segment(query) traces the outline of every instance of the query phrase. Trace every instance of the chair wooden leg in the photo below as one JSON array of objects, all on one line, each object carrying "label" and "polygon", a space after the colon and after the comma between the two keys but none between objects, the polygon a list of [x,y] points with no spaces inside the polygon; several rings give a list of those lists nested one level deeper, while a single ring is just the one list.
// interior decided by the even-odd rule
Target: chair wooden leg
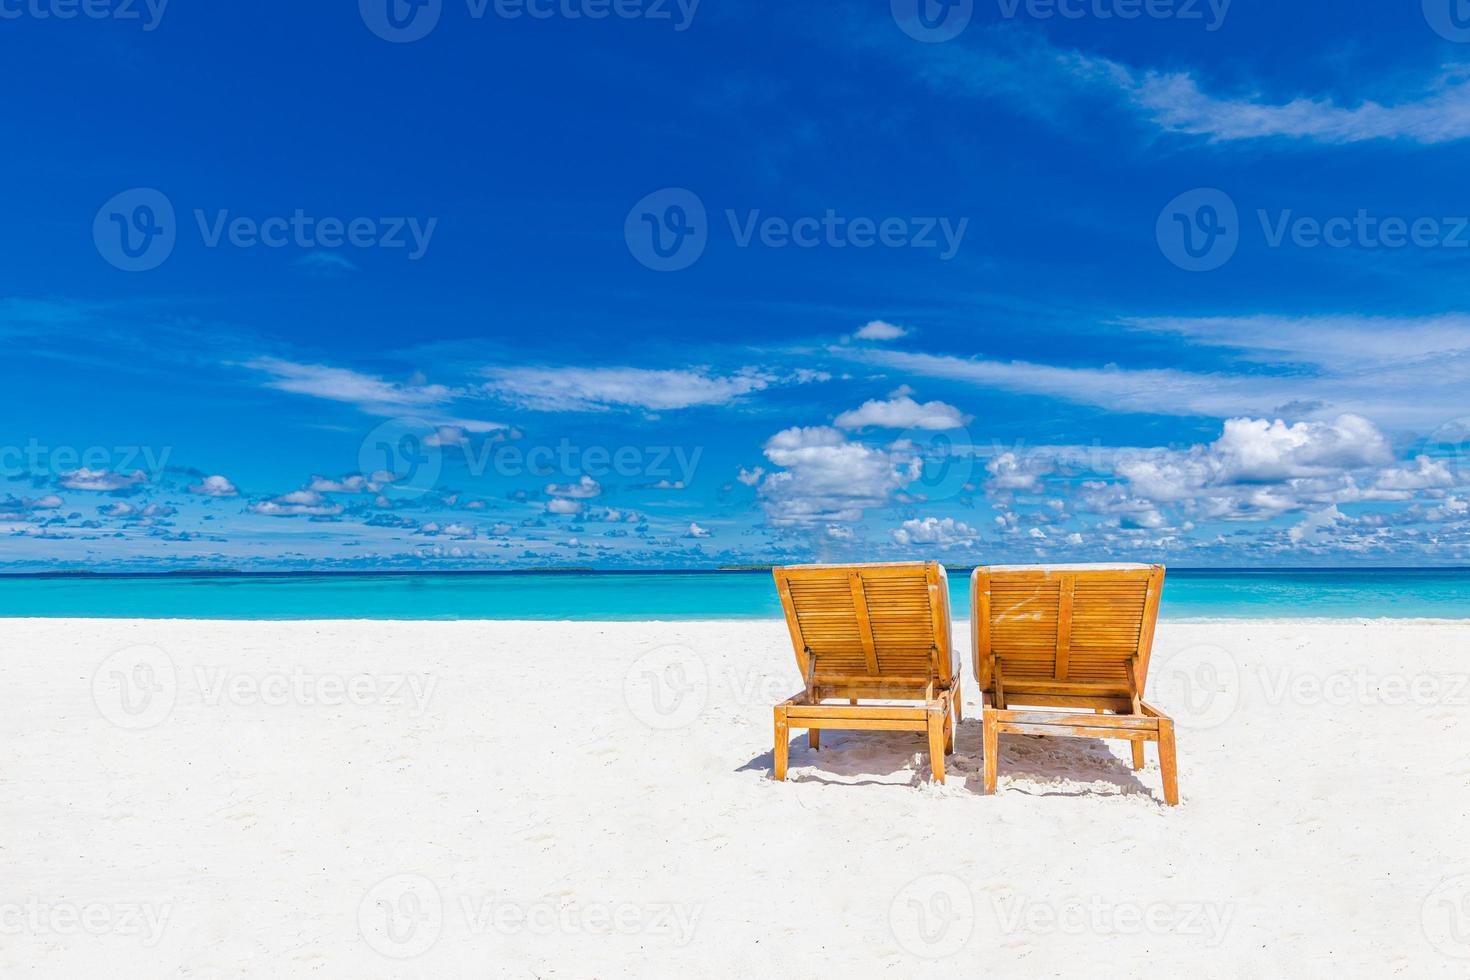
[{"label": "chair wooden leg", "polygon": [[955,737],[957,724],[951,712],[946,710],[944,721],[945,749],[946,755],[953,755],[955,748]]},{"label": "chair wooden leg", "polygon": [[1133,770],[1142,770],[1145,765],[1145,760],[1144,745],[1142,741],[1131,741],[1132,757]]},{"label": "chair wooden leg", "polygon": [[808,730],[808,737],[809,745],[812,750],[820,750],[820,730],[814,728]]},{"label": "chair wooden leg", "polygon": [[774,725],[774,763],[773,776],[776,781],[784,781],[787,775],[789,747],[789,728],[787,718],[787,712],[784,706],[777,706],[775,710]]},{"label": "chair wooden leg", "polygon": [[984,794],[993,794],[996,790],[998,775],[998,758],[999,754],[998,739],[998,723],[995,717],[994,710],[987,707],[983,711],[984,788]]},{"label": "chair wooden leg", "polygon": [[928,738],[933,781],[939,785],[945,783],[945,723],[946,715],[943,710],[930,710],[928,717]]},{"label": "chair wooden leg", "polygon": [[962,721],[962,709],[963,701],[961,685],[961,680],[957,674],[954,678],[952,687],[954,724],[956,729]]},{"label": "chair wooden leg", "polygon": [[1177,805],[1179,801],[1179,794],[1177,782],[1177,764],[1174,725],[1172,719],[1163,718],[1159,720],[1159,746],[1160,762],[1165,800],[1168,805]]}]

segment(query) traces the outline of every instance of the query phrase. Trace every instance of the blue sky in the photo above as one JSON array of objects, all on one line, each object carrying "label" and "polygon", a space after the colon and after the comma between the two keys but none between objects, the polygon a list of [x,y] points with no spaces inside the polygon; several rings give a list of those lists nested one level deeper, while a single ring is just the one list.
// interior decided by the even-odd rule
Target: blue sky
[{"label": "blue sky", "polygon": [[373,0],[337,5],[0,0],[7,219],[0,234],[0,373],[6,432],[0,447],[0,560],[7,568],[701,566],[738,562],[936,557],[956,562],[1133,558],[1188,566],[1470,563],[1470,318],[1464,298],[1470,231],[1462,185],[1470,127],[1470,18],[1448,0],[1392,5],[1181,0],[893,0],[805,5],[662,0]]}]

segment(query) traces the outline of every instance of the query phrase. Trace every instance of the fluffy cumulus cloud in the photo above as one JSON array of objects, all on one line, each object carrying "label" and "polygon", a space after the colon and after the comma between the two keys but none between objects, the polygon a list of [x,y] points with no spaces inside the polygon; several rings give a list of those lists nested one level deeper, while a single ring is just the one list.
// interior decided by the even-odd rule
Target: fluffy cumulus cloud
[{"label": "fluffy cumulus cloud", "polygon": [[1331,422],[1300,422],[1289,426],[1284,421],[1240,418],[1226,421],[1221,437],[1211,444],[1184,451],[1152,450],[1118,463],[1117,471],[1134,495],[1154,503],[1213,501],[1216,517],[1255,512],[1266,515],[1299,508],[1299,497],[1352,486],[1346,475],[1349,471],[1389,464],[1394,456],[1388,439],[1372,422],[1357,415],[1344,415]]},{"label": "fluffy cumulus cloud", "polygon": [[596,497],[601,494],[602,488],[598,481],[584,474],[577,482],[568,484],[550,484],[545,487],[545,493],[550,496],[574,499],[588,499]]},{"label": "fluffy cumulus cloud", "polygon": [[919,545],[928,545],[941,548],[972,547],[978,540],[980,535],[976,529],[965,523],[951,518],[940,518],[930,517],[908,520],[892,532],[893,539],[901,546],[908,547]]},{"label": "fluffy cumulus cloud", "polygon": [[579,514],[583,509],[583,505],[579,500],[559,497],[548,500],[545,510],[549,513],[564,516]]},{"label": "fluffy cumulus cloud", "polygon": [[873,341],[886,341],[898,339],[905,336],[910,332],[907,328],[889,323],[881,320],[875,320],[868,323],[854,333],[855,339]]},{"label": "fluffy cumulus cloud", "polygon": [[711,532],[697,523],[691,522],[685,535],[687,538],[701,539],[710,537]]},{"label": "fluffy cumulus cloud", "polygon": [[104,492],[113,492],[131,488],[147,480],[146,474],[139,470],[128,473],[83,468],[62,473],[57,481],[62,488],[77,490]]},{"label": "fluffy cumulus cloud", "polygon": [[293,517],[297,516],[320,517],[333,517],[341,514],[344,509],[340,504],[333,503],[319,492],[308,489],[302,489],[252,504],[249,509],[252,513],[273,517]]},{"label": "fluffy cumulus cloud", "polygon": [[378,471],[370,475],[359,474],[350,474],[338,479],[332,479],[319,476],[313,476],[306,489],[319,493],[332,493],[355,494],[365,493],[376,494],[389,484],[395,482],[398,478],[395,474],[385,471]]},{"label": "fluffy cumulus cloud", "polygon": [[865,509],[887,504],[895,492],[920,477],[922,462],[910,454],[885,450],[851,441],[838,429],[823,426],[787,429],[770,438],[765,447],[765,455],[780,471],[767,475],[759,488],[767,516],[776,525],[800,525],[860,521]]},{"label": "fluffy cumulus cloud", "polygon": [[209,475],[200,480],[198,484],[191,485],[187,488],[189,493],[208,497],[223,498],[238,496],[238,488],[228,479],[222,475]]},{"label": "fluffy cumulus cloud", "polygon": [[445,537],[457,539],[472,539],[477,537],[477,529],[473,526],[455,522],[446,523],[430,522],[422,525],[414,532],[419,535],[434,537]]},{"label": "fluffy cumulus cloud", "polygon": [[937,400],[921,404],[905,393],[886,400],[869,400],[859,408],[839,414],[834,423],[838,428],[852,430],[871,428],[947,430],[962,428],[969,420],[959,409]]},{"label": "fluffy cumulus cloud", "polygon": [[1445,462],[1420,455],[1409,465],[1391,467],[1379,473],[1375,488],[1385,491],[1411,493],[1417,491],[1454,487],[1455,477]]},{"label": "fluffy cumulus cloud", "polygon": [[48,494],[37,498],[31,498],[8,496],[0,500],[0,521],[30,522],[47,512],[57,511],[65,504],[62,498],[54,494]]},{"label": "fluffy cumulus cloud", "polygon": [[1024,458],[1013,452],[1008,451],[997,456],[988,462],[985,467],[988,474],[987,488],[996,491],[1036,492],[1042,489],[1042,478],[1053,471],[1054,465],[1051,459],[1041,455],[1028,456]]}]

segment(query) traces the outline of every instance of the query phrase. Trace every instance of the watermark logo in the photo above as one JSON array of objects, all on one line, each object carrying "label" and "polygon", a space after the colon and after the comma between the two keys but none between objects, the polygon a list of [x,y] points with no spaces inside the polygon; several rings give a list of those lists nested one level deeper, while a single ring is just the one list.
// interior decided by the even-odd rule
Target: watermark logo
[{"label": "watermark logo", "polygon": [[444,917],[442,897],[435,883],[423,875],[410,873],[391,876],[378,883],[361,900],[358,910],[358,926],[363,939],[375,952],[392,959],[409,959],[423,955],[433,947],[442,932]]},{"label": "watermark logo", "polygon": [[937,960],[956,955],[968,942],[975,928],[975,907],[973,894],[965,882],[952,874],[936,873],[917,878],[905,885],[895,896],[890,906],[889,919],[891,932],[902,947],[911,954],[924,959]]},{"label": "watermark logo", "polygon": [[1427,440],[1425,450],[1432,458],[1445,460],[1455,477],[1457,486],[1470,479],[1470,416],[1463,416],[1449,421],[1439,426]]},{"label": "watermark logo", "polygon": [[891,0],[891,12],[895,21],[903,32],[915,40],[925,43],[943,43],[958,37],[968,26],[974,16],[974,0]]},{"label": "watermark logo", "polygon": [[443,462],[439,428],[417,418],[395,418],[381,424],[368,433],[360,445],[358,459],[360,472],[367,474],[383,472],[391,474],[395,478],[388,484],[396,495],[417,496],[433,490],[441,474]]},{"label": "watermark logo", "polygon": [[1220,189],[1202,188],[1183,193],[1171,201],[1161,212],[1156,223],[1156,238],[1161,251],[1168,260],[1185,271],[1204,272],[1219,269],[1232,259],[1239,246],[1241,233],[1238,210],[1232,198]]},{"label": "watermark logo", "polygon": [[93,676],[93,700],[99,714],[120,728],[136,732],[156,726],[171,713],[179,688],[178,672],[168,654],[155,646],[129,646],[102,660]]},{"label": "watermark logo", "polygon": [[1234,656],[1224,648],[1210,644],[1198,644],[1176,651],[1155,667],[1155,689],[1180,727],[1197,730],[1213,729],[1229,720],[1238,708],[1242,691],[1242,672]]},{"label": "watermark logo", "polygon": [[1430,27],[1443,38],[1456,43],[1470,43],[1470,0],[1422,0],[1423,12]]},{"label": "watermark logo", "polygon": [[655,730],[668,731],[686,727],[694,722],[703,710],[709,691],[709,679],[706,664],[691,647],[678,644],[657,647],[644,653],[629,665],[624,678],[624,700],[630,711],[641,723]]},{"label": "watermark logo", "polygon": [[710,235],[706,210],[702,201],[694,192],[683,188],[665,188],[645,196],[628,212],[624,229],[626,243],[634,258],[647,268],[660,272],[680,271],[693,265],[704,253]]},{"label": "watermark logo", "polygon": [[1422,921],[1425,936],[1433,947],[1444,956],[1459,959],[1470,959],[1470,873],[1442,880],[1427,896],[1422,906]]},{"label": "watermark logo", "polygon": [[970,432],[964,428],[940,430],[920,428],[912,428],[902,432],[892,446],[895,452],[913,454],[920,468],[919,477],[906,486],[906,492],[930,502],[949,500],[964,495],[973,484],[975,460]]},{"label": "watermark logo", "polygon": [[162,722],[173,709],[178,693],[178,673],[169,655],[158,647],[141,645],[116,651],[100,663],[92,678],[92,691],[94,703],[103,717],[120,728],[136,731],[152,728]]},{"label": "watermark logo", "polygon": [[177,242],[177,222],[172,202],[162,192],[151,188],[135,188],[119,193],[107,201],[97,212],[93,226],[94,243],[101,257],[118,269],[128,272],[146,272],[157,268],[169,258]]},{"label": "watermark logo", "polygon": [[423,39],[437,27],[442,14],[443,0],[359,0],[359,9],[362,20],[371,32],[384,40],[393,43],[410,43]]}]

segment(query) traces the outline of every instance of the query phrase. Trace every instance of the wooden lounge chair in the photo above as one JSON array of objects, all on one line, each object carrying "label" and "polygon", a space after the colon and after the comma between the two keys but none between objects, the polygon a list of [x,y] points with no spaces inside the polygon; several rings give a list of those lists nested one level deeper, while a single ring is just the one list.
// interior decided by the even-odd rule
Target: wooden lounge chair
[{"label": "wooden lounge chair", "polygon": [[[790,728],[808,729],[811,748],[819,750],[821,729],[913,731],[927,733],[934,782],[945,782],[944,755],[953,751],[954,731],[960,719],[959,674],[951,641],[948,587],[945,569],[936,562],[836,566],[797,566],[775,569],[774,573],[805,690],[775,707],[775,780],[786,779]],[[919,702],[906,705],[858,703],[862,700]]]},{"label": "wooden lounge chair", "polygon": [[[984,791],[996,792],[999,736],[1004,733],[1130,740],[1134,769],[1144,768],[1143,742],[1157,742],[1165,800],[1170,806],[1178,803],[1174,722],[1143,699],[1165,569],[1161,566],[1127,565],[977,567],[972,576],[972,631],[975,674],[983,696]],[[1012,710],[1015,704],[1061,710]]]}]

